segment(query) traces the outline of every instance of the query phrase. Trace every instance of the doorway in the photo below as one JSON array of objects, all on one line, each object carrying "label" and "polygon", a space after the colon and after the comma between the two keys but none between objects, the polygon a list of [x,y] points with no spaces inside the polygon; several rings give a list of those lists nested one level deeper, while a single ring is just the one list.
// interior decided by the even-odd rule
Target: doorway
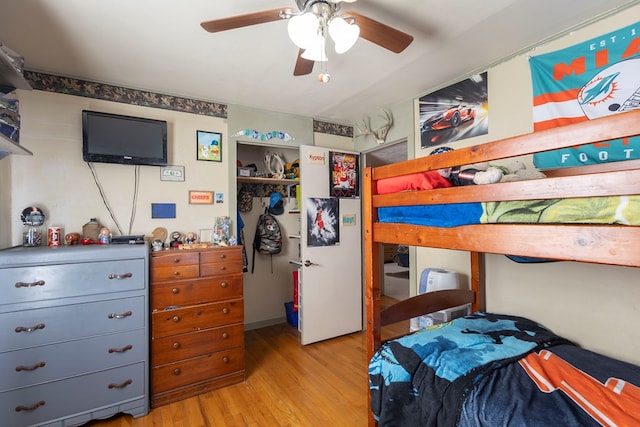
[{"label": "doorway", "polygon": [[[382,295],[398,300],[402,300],[410,297],[410,276],[409,255],[408,248],[397,245],[389,244],[385,244],[383,249],[384,251],[384,267],[382,289]],[[397,141],[379,146],[362,153],[364,167],[375,167],[407,160],[408,154],[407,139]]]}]

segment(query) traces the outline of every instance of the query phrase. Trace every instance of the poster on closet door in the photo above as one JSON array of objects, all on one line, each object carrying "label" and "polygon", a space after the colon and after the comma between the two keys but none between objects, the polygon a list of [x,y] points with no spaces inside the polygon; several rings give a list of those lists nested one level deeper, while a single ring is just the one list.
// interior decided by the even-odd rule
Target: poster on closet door
[{"label": "poster on closet door", "polygon": [[307,218],[307,246],[317,247],[320,246],[332,246],[339,245],[339,199],[334,197],[328,198],[307,198],[305,205]]},{"label": "poster on closet door", "polygon": [[359,154],[335,152],[331,151],[329,153],[330,160],[329,164],[330,188],[330,195],[334,197],[355,198],[359,198],[359,184],[358,180],[359,172]]}]

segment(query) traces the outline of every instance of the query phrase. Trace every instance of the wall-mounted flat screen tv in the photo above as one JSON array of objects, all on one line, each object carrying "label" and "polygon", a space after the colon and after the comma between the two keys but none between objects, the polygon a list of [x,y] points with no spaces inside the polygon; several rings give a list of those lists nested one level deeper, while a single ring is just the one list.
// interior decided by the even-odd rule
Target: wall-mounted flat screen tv
[{"label": "wall-mounted flat screen tv", "polygon": [[83,160],[87,162],[117,163],[121,164],[167,166],[167,121],[127,116],[101,112],[83,110],[82,114],[83,132]]}]

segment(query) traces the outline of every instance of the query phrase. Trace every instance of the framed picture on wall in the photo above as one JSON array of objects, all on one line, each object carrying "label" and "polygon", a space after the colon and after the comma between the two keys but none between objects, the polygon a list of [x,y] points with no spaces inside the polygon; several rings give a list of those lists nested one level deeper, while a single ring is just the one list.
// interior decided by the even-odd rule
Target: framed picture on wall
[{"label": "framed picture on wall", "polygon": [[222,162],[222,133],[197,130],[196,134],[197,146],[197,160]]}]

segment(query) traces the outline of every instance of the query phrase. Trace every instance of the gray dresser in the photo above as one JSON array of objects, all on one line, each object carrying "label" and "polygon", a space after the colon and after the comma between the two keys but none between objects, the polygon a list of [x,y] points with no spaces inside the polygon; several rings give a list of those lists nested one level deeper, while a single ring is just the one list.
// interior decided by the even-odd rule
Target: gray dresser
[{"label": "gray dresser", "polygon": [[0,425],[13,426],[45,425],[50,426],[69,426],[82,424],[93,419],[104,418],[122,412],[138,417],[147,414],[149,406],[148,289],[148,247],[144,245],[94,245],[56,247],[16,248],[0,251]]}]

